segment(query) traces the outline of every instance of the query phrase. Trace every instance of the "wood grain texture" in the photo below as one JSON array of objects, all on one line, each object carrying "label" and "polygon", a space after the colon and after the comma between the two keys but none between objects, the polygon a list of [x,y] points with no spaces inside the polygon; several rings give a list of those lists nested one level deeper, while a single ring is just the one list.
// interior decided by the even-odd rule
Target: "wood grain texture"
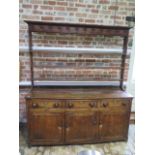
[{"label": "wood grain texture", "polygon": [[[127,93],[124,95],[122,95],[123,91],[114,89],[91,89],[83,89],[86,91],[82,91],[82,89],[73,89],[61,88],[60,90],[52,89],[42,89],[35,91],[34,89],[32,95],[26,98],[27,102],[28,128],[29,134],[29,145],[52,145],[73,144],[98,143],[108,141],[127,140],[129,121],[131,106],[132,97]],[[117,95],[114,99],[113,94]]]},{"label": "wood grain texture", "polygon": [[33,68],[34,68],[33,64],[32,41],[32,32],[50,33],[69,34],[91,35],[93,36],[96,35],[113,36],[119,36],[123,38],[123,49],[122,62],[120,70],[120,79],[117,80],[120,81],[120,87],[123,91],[123,84],[125,67],[125,63],[128,39],[128,34],[131,27],[119,26],[110,26],[86,24],[82,24],[64,23],[44,22],[38,21],[32,21],[26,20],[24,21],[28,24],[29,34],[29,48],[31,64],[30,66],[31,71],[31,75],[32,89],[34,86],[34,73]]},{"label": "wood grain texture", "polygon": [[71,34],[94,35],[98,35],[115,36],[127,36],[128,34],[128,32],[131,27],[121,26],[110,26],[87,24],[82,24],[66,23],[62,23],[46,22],[34,21],[30,21],[26,20],[25,22],[27,23],[31,32],[39,32],[54,33],[67,34]]},{"label": "wood grain texture", "polygon": [[[53,23],[33,21],[24,21],[28,24],[29,30],[29,46],[31,65],[31,74],[32,88],[29,96],[26,97],[27,109],[29,144],[32,145],[56,145],[73,144],[94,143],[98,143],[108,141],[127,140],[130,113],[131,109],[132,96],[124,91],[123,90],[123,83],[126,54],[127,46],[128,34],[130,27],[112,26],[92,25],[80,24],[58,23]],[[120,88],[106,87],[93,87],[74,88],[70,87],[62,88],[43,88],[45,87],[35,89],[34,82],[33,67],[32,39],[32,32],[38,32],[68,34],[93,35],[120,36],[124,38],[121,70],[120,79]]]}]

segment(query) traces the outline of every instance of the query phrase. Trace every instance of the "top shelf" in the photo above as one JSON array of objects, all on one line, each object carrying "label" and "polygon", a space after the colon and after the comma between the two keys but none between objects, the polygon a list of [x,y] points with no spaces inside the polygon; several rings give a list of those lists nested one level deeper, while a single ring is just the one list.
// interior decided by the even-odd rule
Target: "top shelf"
[{"label": "top shelf", "polygon": [[32,32],[39,32],[52,33],[69,34],[73,34],[90,35],[97,35],[114,36],[119,36],[123,37],[128,36],[128,34],[129,30],[133,27],[121,26],[109,26],[88,24],[63,23],[47,22],[35,21],[25,20],[29,27],[29,31]]}]

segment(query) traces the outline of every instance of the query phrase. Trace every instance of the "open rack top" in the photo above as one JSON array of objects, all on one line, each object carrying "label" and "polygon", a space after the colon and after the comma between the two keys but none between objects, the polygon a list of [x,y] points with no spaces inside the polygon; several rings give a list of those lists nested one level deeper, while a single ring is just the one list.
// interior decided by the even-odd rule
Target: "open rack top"
[{"label": "open rack top", "polygon": [[33,66],[33,59],[32,40],[32,32],[45,33],[50,33],[69,34],[90,35],[94,35],[92,36],[99,35],[107,36],[111,37],[114,36],[118,36],[123,38],[123,49],[121,62],[120,75],[120,88],[123,90],[124,73],[125,69],[125,61],[127,53],[128,38],[129,30],[133,27],[121,26],[113,26],[103,25],[85,24],[66,23],[44,22],[40,21],[39,21],[24,20],[28,24],[29,42],[29,47],[30,57],[31,77],[32,89],[34,86],[34,78],[33,73],[34,75]]}]

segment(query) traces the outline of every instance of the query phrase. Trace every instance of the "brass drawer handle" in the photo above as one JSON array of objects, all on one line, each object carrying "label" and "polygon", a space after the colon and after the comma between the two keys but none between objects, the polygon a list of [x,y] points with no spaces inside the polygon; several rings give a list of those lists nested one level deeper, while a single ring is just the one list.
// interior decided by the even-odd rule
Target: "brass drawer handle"
[{"label": "brass drawer handle", "polygon": [[68,103],[68,108],[73,108],[73,103]]},{"label": "brass drawer handle", "polygon": [[62,127],[60,126],[57,127],[59,128],[57,129],[62,130]]},{"label": "brass drawer handle", "polygon": [[58,103],[54,103],[54,108],[56,108],[60,107],[60,104]]},{"label": "brass drawer handle", "polygon": [[108,102],[103,102],[103,107],[107,107],[108,106]]},{"label": "brass drawer handle", "polygon": [[126,106],[127,104],[124,102],[122,102],[122,106]]},{"label": "brass drawer handle", "polygon": [[38,106],[38,104],[37,103],[33,103],[32,106],[33,108],[37,108]]},{"label": "brass drawer handle", "polygon": [[95,102],[91,102],[90,104],[89,102],[89,106],[92,108],[95,107]]}]

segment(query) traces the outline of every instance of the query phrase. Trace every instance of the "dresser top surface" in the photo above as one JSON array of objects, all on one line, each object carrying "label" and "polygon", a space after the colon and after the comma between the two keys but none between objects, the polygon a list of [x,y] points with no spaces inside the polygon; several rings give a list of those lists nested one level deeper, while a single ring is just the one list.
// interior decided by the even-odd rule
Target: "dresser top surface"
[{"label": "dresser top surface", "polygon": [[33,88],[29,96],[27,97],[34,98],[47,98],[64,99],[85,99],[85,98],[89,99],[106,98],[132,98],[132,95],[131,95],[125,91],[123,91],[117,88],[47,88],[36,88],[38,89]]}]

